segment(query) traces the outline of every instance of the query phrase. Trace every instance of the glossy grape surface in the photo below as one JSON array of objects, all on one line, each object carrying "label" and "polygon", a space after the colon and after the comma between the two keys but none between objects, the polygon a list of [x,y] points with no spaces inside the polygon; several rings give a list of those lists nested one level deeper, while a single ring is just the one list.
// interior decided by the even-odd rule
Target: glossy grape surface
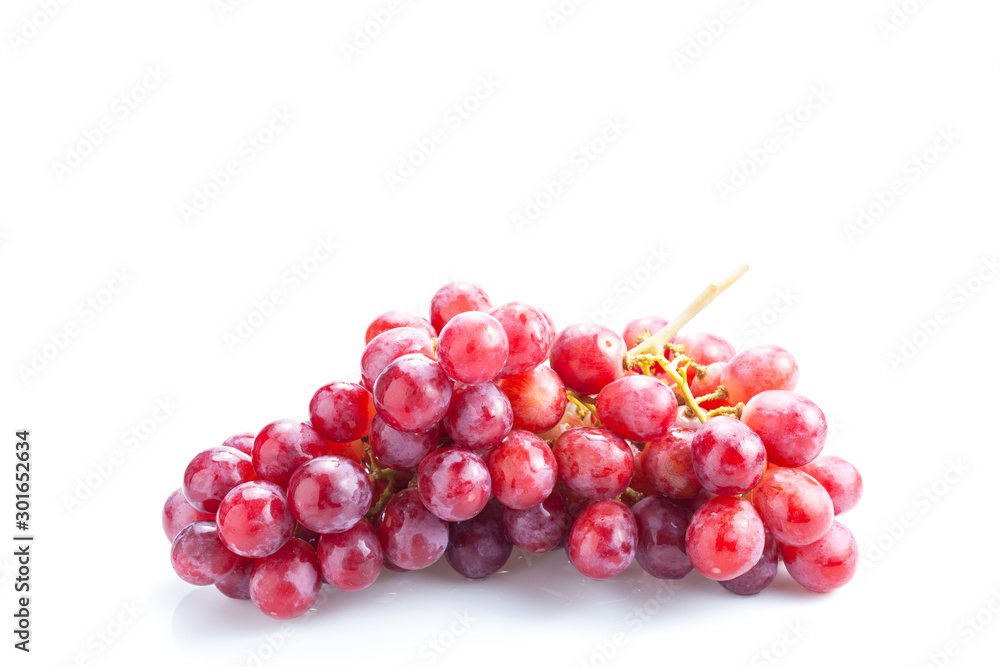
[{"label": "glossy grape surface", "polygon": [[311,546],[301,539],[293,538],[277,552],[256,561],[251,571],[250,590],[251,601],[265,614],[275,619],[290,619],[300,616],[310,609],[317,599],[322,584],[322,580],[315,551]]},{"label": "glossy grape surface", "polygon": [[582,394],[596,394],[608,384],[616,380],[624,375],[623,362],[626,351],[625,343],[619,335],[608,328],[597,325],[584,323],[571,325],[558,334],[553,344],[550,355],[551,368],[559,374],[567,388]]},{"label": "glossy grape surface", "polygon": [[229,492],[221,504],[217,517],[220,538],[227,548],[243,557],[258,558],[269,555],[283,546],[291,536],[295,526],[295,520],[288,507],[284,489],[274,483],[262,481],[253,481],[240,485]]},{"label": "glossy grape surface", "polygon": [[489,471],[484,461],[478,454],[460,447],[444,447],[427,456],[419,465],[417,477],[417,490],[425,507],[436,516],[445,521],[464,521],[476,516],[486,505],[491,495],[491,483]]},{"label": "glossy grape surface", "polygon": [[409,354],[400,357],[388,365],[375,382],[374,398],[377,414],[390,426],[398,430],[414,433],[428,430],[442,420],[447,412],[453,393],[452,383],[439,364],[420,354]]},{"label": "glossy grape surface", "polygon": [[587,507],[574,522],[570,530],[567,544],[570,560],[581,573],[590,578],[600,580],[608,579],[622,573],[635,557],[638,538],[638,529],[634,515],[623,503],[613,500],[601,500]]},{"label": "glossy grape surface", "polygon": [[579,428],[566,431],[556,440],[553,449],[557,463],[559,477],[570,489],[591,500],[601,500],[613,498],[623,492],[632,478],[634,471],[634,457],[625,440],[611,430],[600,428]]}]

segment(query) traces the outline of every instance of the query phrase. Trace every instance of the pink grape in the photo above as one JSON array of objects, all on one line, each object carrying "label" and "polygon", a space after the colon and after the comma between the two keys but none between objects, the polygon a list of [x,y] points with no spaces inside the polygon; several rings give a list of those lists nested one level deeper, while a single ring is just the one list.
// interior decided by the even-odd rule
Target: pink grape
[{"label": "pink grape", "polygon": [[547,444],[539,437],[527,431],[512,431],[499,447],[490,452],[486,460],[492,483],[492,491],[497,500],[505,506],[515,509],[525,509],[539,504],[553,493],[557,477],[557,465],[555,456]]},{"label": "pink grape", "polygon": [[351,528],[343,532],[320,535],[317,552],[321,571],[325,579],[333,586],[341,590],[353,592],[367,588],[378,578],[383,566],[383,553],[377,532],[367,520],[362,519]]},{"label": "pink grape", "polygon": [[416,489],[405,489],[395,494],[386,505],[378,529],[379,536],[385,558],[397,567],[406,570],[414,570],[426,568],[438,560],[445,552],[449,538],[449,531],[447,522],[435,516],[423,504]]},{"label": "pink grape", "polygon": [[431,323],[436,331],[441,332],[444,326],[459,313],[472,311],[489,312],[493,307],[485,291],[480,287],[470,283],[454,282],[446,285],[439,289],[432,298],[430,310],[431,314]]},{"label": "pink grape", "polygon": [[[715,392],[724,384],[722,380],[728,365],[726,362],[716,362],[708,365],[705,374],[699,377],[695,375],[690,381],[690,389],[694,397],[698,398]],[[720,398],[703,401],[698,404],[703,410],[710,411],[728,405],[726,399]]]},{"label": "pink grape", "polygon": [[420,354],[432,360],[437,358],[433,342],[430,335],[423,331],[408,327],[402,327],[387,331],[374,338],[365,348],[361,358],[362,385],[372,392],[378,377],[388,365],[403,355],[412,354]]},{"label": "pink grape", "polygon": [[184,496],[182,489],[178,488],[167,499],[164,504],[161,516],[162,527],[168,539],[172,542],[178,533],[184,528],[192,523],[199,521],[214,521],[216,515],[200,512],[190,505]]},{"label": "pink grape", "polygon": [[228,549],[239,555],[250,558],[258,558],[272,554],[280,548],[291,538],[295,525],[295,520],[288,508],[284,489],[274,483],[263,481],[251,481],[238,486],[228,493],[220,506],[217,518],[220,538]]},{"label": "pink grape", "polygon": [[813,402],[797,393],[781,390],[762,391],[749,400],[743,410],[741,420],[758,434],[763,442],[770,462],[779,466],[796,467],[804,465],[815,459],[823,449],[827,432],[827,422],[822,410]]},{"label": "pink grape", "polygon": [[198,521],[187,526],[180,531],[173,541],[171,551],[171,563],[178,576],[189,584],[204,586],[215,584],[232,571],[239,562],[239,556],[227,549],[219,539],[217,527],[210,521]]},{"label": "pink grape", "polygon": [[600,580],[612,578],[623,572],[635,557],[638,538],[638,527],[632,512],[621,502],[614,500],[600,500],[587,507],[574,522],[570,530],[567,544],[570,559],[576,569],[589,578]]},{"label": "pink grape", "polygon": [[247,432],[233,435],[226,439],[220,446],[234,448],[248,455],[252,455],[253,444],[255,439],[256,434]]},{"label": "pink grape", "polygon": [[256,437],[252,457],[254,469],[260,479],[276,483],[281,486],[286,486],[292,474],[298,467],[306,462],[329,452],[329,445],[311,426],[291,420],[279,420],[265,426]]},{"label": "pink grape", "polygon": [[598,416],[603,426],[612,429],[629,440],[644,442],[664,437],[675,421],[678,405],[673,391],[657,378],[640,375],[623,377],[608,384],[599,392],[596,402]]},{"label": "pink grape", "polygon": [[478,454],[460,447],[446,447],[437,450],[426,457],[418,467],[417,486],[422,504],[433,514],[445,521],[461,521],[470,519],[482,511],[490,497],[491,489],[490,475],[485,462]]},{"label": "pink grape", "polygon": [[634,348],[643,340],[650,337],[669,324],[667,320],[661,317],[655,315],[638,318],[633,320],[626,325],[623,334],[623,339],[628,349]]},{"label": "pink grape", "polygon": [[374,319],[367,328],[365,338],[366,345],[377,336],[389,330],[404,327],[410,327],[424,331],[431,338],[437,335],[435,330],[426,319],[404,312],[392,310],[383,313]]},{"label": "pink grape", "polygon": [[696,431],[687,429],[671,428],[665,437],[647,443],[643,451],[642,460],[643,471],[646,479],[657,492],[674,499],[693,499],[703,488],[695,472],[691,452],[691,445]]},{"label": "pink grape", "polygon": [[374,391],[374,400],[377,413],[388,425],[398,430],[413,433],[425,431],[441,421],[447,412],[452,396],[452,384],[439,364],[419,354],[407,354],[390,363],[376,380]]},{"label": "pink grape", "polygon": [[[729,342],[721,337],[708,333],[690,333],[677,336],[673,342],[684,347],[684,355],[690,358],[696,363],[705,366],[718,362],[728,362],[735,354],[735,349]],[[695,378],[695,370],[688,368],[687,378],[690,383]]]},{"label": "pink grape", "polygon": [[690,514],[677,502],[661,496],[649,496],[635,504],[631,509],[636,521],[638,532],[636,559],[643,570],[655,577],[663,579],[681,579],[693,568],[687,555],[685,542],[686,533],[690,520]]},{"label": "pink grape", "polygon": [[762,556],[765,542],[765,531],[762,521],[750,502],[742,498],[720,496],[711,499],[694,513],[686,534],[686,552],[694,568],[707,578],[719,581],[732,579],[750,571]]},{"label": "pink grape", "polygon": [[366,436],[375,413],[372,395],[368,390],[358,384],[343,382],[334,382],[321,387],[314,395],[309,406],[311,425],[321,437],[332,442],[346,443]]},{"label": "pink grape", "polygon": [[762,345],[745,349],[730,359],[723,378],[723,383],[728,392],[730,405],[735,405],[740,402],[746,403],[754,396],[765,390],[794,390],[798,379],[798,367],[793,356],[784,349],[774,345]]},{"label": "pink grape", "polygon": [[754,488],[760,480],[767,464],[765,448],[759,436],[739,420],[726,416],[711,418],[697,430],[692,441],[691,449],[693,466],[699,481],[710,492],[727,496],[744,494]]},{"label": "pink grape", "polygon": [[582,394],[596,394],[608,384],[616,380],[624,375],[623,362],[626,351],[624,340],[610,329],[597,325],[584,323],[569,326],[556,337],[551,349],[550,362],[553,369],[561,377],[567,388]]},{"label": "pink grape", "polygon": [[508,341],[509,352],[505,365],[499,374],[501,378],[514,376],[530,371],[546,360],[555,337],[555,332],[547,317],[541,310],[519,302],[513,302],[496,307],[489,313],[502,324]]},{"label": "pink grape", "polygon": [[227,447],[212,447],[197,454],[188,465],[184,473],[182,489],[185,497],[195,510],[214,515],[225,495],[234,487],[244,482],[256,479],[251,457],[238,450]]},{"label": "pink grape", "polygon": [[857,505],[863,493],[863,483],[859,472],[853,465],[840,457],[827,455],[819,457],[799,469],[811,476],[825,488],[832,499],[835,516],[848,511]]},{"label": "pink grape", "polygon": [[512,545],[505,533],[502,522],[502,507],[496,500],[492,500],[478,515],[470,519],[449,524],[449,543],[444,555],[448,562],[456,572],[470,579],[483,578],[500,570],[507,561],[512,551]]},{"label": "pink grape", "polygon": [[780,545],[772,535],[768,534],[765,537],[765,544],[763,552],[757,563],[747,572],[733,579],[718,582],[722,587],[729,591],[738,595],[748,596],[757,594],[771,584],[776,576],[778,569]]},{"label": "pink grape", "polygon": [[559,423],[565,413],[568,402],[565,386],[559,376],[549,366],[538,366],[525,373],[500,379],[496,383],[508,398],[513,412],[513,428],[537,433],[551,429]]},{"label": "pink grape", "polygon": [[601,500],[613,498],[625,491],[634,474],[634,457],[625,440],[611,430],[600,428],[576,428],[564,432],[555,442],[553,452],[557,461],[558,475],[570,489],[591,500]]},{"label": "pink grape", "polygon": [[450,378],[466,384],[476,384],[492,381],[504,367],[508,357],[509,346],[507,336],[501,323],[487,313],[475,312],[459,313],[449,321],[441,331],[438,341],[438,354],[442,368]]},{"label": "pink grape", "polygon": [[804,546],[821,538],[830,528],[834,519],[834,507],[829,495],[821,485],[806,473],[793,468],[769,467],[752,493],[751,501],[760,515],[766,529],[781,543],[794,546]]},{"label": "pink grape", "polygon": [[450,405],[442,423],[446,431],[456,445],[471,449],[491,449],[499,445],[511,430],[514,417],[509,399],[494,383],[487,383],[460,386],[454,390]]},{"label": "pink grape", "polygon": [[215,587],[226,596],[233,599],[244,600],[250,600],[250,581],[252,569],[255,559],[239,557],[239,562],[231,572],[215,583]]},{"label": "pink grape", "polygon": [[376,459],[386,466],[398,470],[406,470],[416,467],[430,453],[438,447],[440,436],[440,428],[436,424],[426,431],[409,433],[394,429],[377,416],[373,420],[369,436],[369,444]]},{"label": "pink grape", "polygon": [[835,521],[829,531],[820,539],[806,546],[797,546],[781,545],[781,557],[789,573],[796,582],[811,591],[821,593],[829,592],[846,584],[852,579],[856,569],[859,555],[858,545],[851,531],[841,524]]},{"label": "pink grape", "polygon": [[322,580],[315,550],[303,540],[294,537],[278,551],[255,562],[251,572],[250,595],[255,606],[268,616],[278,619],[290,619],[300,616],[309,610],[316,601],[322,585]]},{"label": "pink grape", "polygon": [[305,527],[320,534],[342,532],[351,528],[364,516],[370,507],[373,495],[372,485],[367,474],[361,465],[347,458],[336,456],[323,456],[312,460],[301,466],[293,475],[289,483],[287,494],[289,508],[293,516]]},{"label": "pink grape", "polygon": [[525,551],[532,553],[542,553],[554,549],[562,543],[568,529],[570,519],[559,491],[555,491],[539,505],[520,510],[504,507],[502,514],[502,520],[505,531],[512,543]]}]

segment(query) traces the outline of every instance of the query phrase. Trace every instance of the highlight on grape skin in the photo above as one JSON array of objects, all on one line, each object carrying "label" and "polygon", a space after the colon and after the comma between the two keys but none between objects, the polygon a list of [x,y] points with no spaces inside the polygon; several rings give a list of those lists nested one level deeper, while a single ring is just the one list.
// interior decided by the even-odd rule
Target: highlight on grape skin
[{"label": "highlight on grape skin", "polygon": [[598,581],[642,571],[661,580],[705,576],[737,596],[760,595],[777,577],[787,577],[812,592],[827,593],[850,582],[858,562],[857,541],[839,517],[859,504],[864,489],[860,471],[848,461],[825,451],[827,423],[823,410],[799,390],[800,363],[786,348],[770,343],[737,351],[727,339],[709,332],[679,330],[746,272],[744,267],[708,287],[681,314],[669,319],[658,314],[635,317],[620,333],[588,322],[557,328],[543,308],[517,300],[494,306],[485,289],[472,283],[452,282],[435,292],[425,313],[384,310],[358,336],[356,377],[329,379],[291,419],[262,415],[256,431],[241,431],[221,442],[203,442],[166,496],[160,517],[174,571],[188,584],[216,587],[224,597],[249,602],[273,619],[295,618],[314,608],[323,585],[361,596],[382,577],[413,576],[440,561],[468,580],[503,576],[514,551],[567,559],[581,575]]}]

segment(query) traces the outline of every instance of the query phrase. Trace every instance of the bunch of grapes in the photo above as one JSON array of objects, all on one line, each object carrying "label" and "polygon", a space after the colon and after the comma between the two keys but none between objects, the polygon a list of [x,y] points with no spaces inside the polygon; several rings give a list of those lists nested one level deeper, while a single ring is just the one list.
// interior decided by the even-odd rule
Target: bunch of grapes
[{"label": "bunch of grapes", "polygon": [[859,472],[844,459],[821,455],[828,427],[820,407],[794,391],[800,371],[793,356],[780,347],[764,344],[738,353],[725,339],[708,333],[674,334],[708,299],[693,305],[672,325],[658,316],[633,320],[621,335],[596,324],[574,324],[558,333],[546,312],[518,301],[494,307],[479,286],[452,282],[433,295],[429,320],[395,311],[380,314],[367,328],[359,383],[334,382],[320,388],[309,403],[309,421],[275,420],[256,434],[242,433],[196,455],[185,469],[182,486],[167,498],[162,517],[175,572],[191,585],[213,585],[230,598],[249,599],[266,615],[286,620],[305,613],[315,602],[324,581],[345,592],[369,587],[384,568],[399,571],[425,569],[443,556],[460,575],[479,579],[501,570],[515,546],[535,554],[563,547],[581,574],[599,581],[620,575],[633,561],[655,578],[681,579],[693,569],[741,596],[758,593],[773,581],[781,561],[793,579],[816,593],[833,590],[852,579],[858,557],[857,542],[835,516],[854,507],[863,492]]}]

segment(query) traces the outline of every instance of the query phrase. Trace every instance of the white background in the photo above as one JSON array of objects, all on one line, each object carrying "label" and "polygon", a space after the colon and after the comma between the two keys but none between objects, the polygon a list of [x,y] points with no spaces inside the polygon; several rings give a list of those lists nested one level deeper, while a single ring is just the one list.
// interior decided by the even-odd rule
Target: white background
[{"label": "white background", "polygon": [[[1000,650],[1000,619],[974,629],[964,619],[1000,600],[996,506],[996,335],[997,167],[1000,55],[995,1],[908,2],[893,26],[891,1],[588,2],[554,22],[551,2],[406,1],[365,48],[348,59],[343,49],[387,2],[246,2],[220,14],[219,3],[68,2],[47,19],[33,0],[4,2],[0,54],[0,309],[3,319],[0,428],[6,445],[1,535],[12,533],[13,431],[30,427],[33,446],[33,649],[30,657],[11,649],[12,557],[2,548],[3,661],[36,665],[169,663],[228,665],[305,663],[627,665],[648,661],[718,665],[765,665],[772,649],[783,664],[922,664],[954,642],[950,665],[990,665]],[[867,489],[861,506],[843,517],[860,542],[867,564],[848,587],[823,597],[803,592],[783,573],[765,594],[743,600],[692,574],[671,590],[633,567],[613,582],[587,582],[556,552],[527,561],[516,550],[505,572],[479,583],[461,579],[444,564],[409,575],[386,572],[369,591],[332,594],[315,615],[285,628],[244,605],[174,578],[159,510],[196,451],[281,417],[305,418],[311,392],[333,379],[356,380],[365,326],[390,307],[424,313],[435,288],[454,278],[481,283],[497,303],[518,299],[547,308],[559,326],[592,317],[619,329],[633,316],[676,313],[708,283],[747,261],[753,269],[688,328],[715,331],[742,346],[774,341],[795,353],[801,368],[800,390],[821,404],[834,426],[827,448],[861,468]],[[385,178],[438,128],[445,141],[393,190]],[[526,226],[512,221],[564,169],[572,182]],[[181,214],[232,159],[241,169],[198,215]],[[225,340],[276,289],[284,299],[239,345]],[[251,161],[245,141],[267,126],[277,108],[295,116]],[[109,646],[94,633],[114,626],[124,605],[135,605],[137,616]],[[79,502],[66,502],[117,451],[119,463]],[[623,129],[589,159],[579,153],[610,121]],[[895,199],[863,228],[856,225],[859,206],[875,210],[898,178]],[[178,406],[162,423],[149,422],[159,399]],[[338,245],[334,256],[311,262],[319,238]],[[449,108],[479,92],[460,124]],[[104,292],[117,270],[128,277],[119,293]],[[723,197],[735,169],[753,173]],[[288,273],[302,266],[315,269],[303,283]],[[148,429],[140,442],[125,439],[132,428]],[[88,154],[66,171],[73,151]]]}]

